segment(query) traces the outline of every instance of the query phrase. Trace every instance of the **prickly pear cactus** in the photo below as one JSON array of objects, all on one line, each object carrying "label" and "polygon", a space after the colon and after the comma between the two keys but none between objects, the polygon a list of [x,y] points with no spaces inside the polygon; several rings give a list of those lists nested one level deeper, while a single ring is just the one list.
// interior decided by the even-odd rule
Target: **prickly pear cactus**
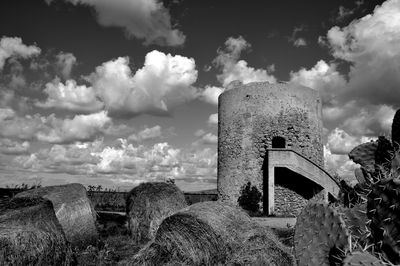
[{"label": "prickly pear cactus", "polygon": [[347,255],[343,262],[343,266],[382,266],[387,265],[382,262],[382,261],[370,254],[365,252],[354,252],[348,255]]},{"label": "prickly pear cactus", "polygon": [[351,208],[338,207],[338,211],[343,214],[342,217],[344,219],[346,226],[349,231],[351,235],[352,249],[355,249],[359,247],[363,248],[368,245],[368,241],[369,229],[367,226],[368,218],[366,212],[366,203],[358,204]]},{"label": "prickly pear cactus", "polygon": [[400,179],[396,179],[388,178],[389,179],[384,179],[371,186],[371,190],[368,196],[367,211],[367,215],[370,220],[371,240],[374,244],[374,252],[382,253],[385,258],[396,265],[400,264]]},{"label": "prickly pear cactus", "polygon": [[295,244],[295,255],[299,266],[307,265],[310,266],[326,266],[340,264],[344,256],[349,249],[350,245],[350,234],[340,213],[333,208],[324,203],[318,202],[310,202],[302,211],[297,218],[294,240]]},{"label": "prickly pear cactus", "polygon": [[370,142],[359,145],[354,148],[353,149],[349,154],[349,158],[363,167],[369,172],[371,173],[375,171],[375,153],[378,147],[378,143],[379,142],[375,141],[374,142]]},{"label": "prickly pear cactus", "polygon": [[378,144],[377,148],[375,152],[375,172],[379,171],[383,172],[387,173],[386,172],[390,171],[392,158],[394,153],[393,148],[391,141],[390,141],[383,136],[379,136],[378,140]]},{"label": "prickly pear cactus", "polygon": [[399,150],[400,146],[400,109],[398,110],[397,110],[394,116],[392,126],[392,144],[396,151]]},{"label": "prickly pear cactus", "polygon": [[366,182],[366,179],[363,172],[361,168],[357,168],[354,170],[354,174],[358,182],[362,184]]}]

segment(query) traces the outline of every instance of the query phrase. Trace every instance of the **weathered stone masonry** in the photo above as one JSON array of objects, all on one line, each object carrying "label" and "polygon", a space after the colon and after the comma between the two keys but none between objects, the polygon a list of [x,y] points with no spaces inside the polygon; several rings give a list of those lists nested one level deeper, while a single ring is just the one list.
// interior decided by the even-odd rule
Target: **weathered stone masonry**
[{"label": "weathered stone masonry", "polygon": [[[219,98],[218,151],[218,190],[220,198],[236,204],[242,186],[249,181],[258,187],[260,191],[265,191],[263,180],[263,166],[266,149],[272,148],[272,141],[274,137],[282,137],[286,148],[294,150],[319,165],[323,167],[322,125],[321,101],[318,92],[309,88],[285,84],[272,84],[266,83],[252,83],[245,85],[239,84],[233,85],[233,88],[222,93]],[[274,201],[280,201],[277,197]]]}]

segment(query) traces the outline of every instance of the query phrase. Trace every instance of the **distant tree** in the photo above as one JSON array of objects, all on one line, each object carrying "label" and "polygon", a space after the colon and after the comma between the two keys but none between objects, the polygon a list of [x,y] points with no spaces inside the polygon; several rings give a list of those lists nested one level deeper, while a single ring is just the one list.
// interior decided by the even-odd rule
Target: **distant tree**
[{"label": "distant tree", "polygon": [[244,185],[241,189],[241,194],[238,199],[238,202],[241,207],[246,210],[253,212],[258,212],[259,210],[259,202],[261,201],[262,195],[260,191],[258,190],[256,186],[252,186],[250,180],[248,183]]}]

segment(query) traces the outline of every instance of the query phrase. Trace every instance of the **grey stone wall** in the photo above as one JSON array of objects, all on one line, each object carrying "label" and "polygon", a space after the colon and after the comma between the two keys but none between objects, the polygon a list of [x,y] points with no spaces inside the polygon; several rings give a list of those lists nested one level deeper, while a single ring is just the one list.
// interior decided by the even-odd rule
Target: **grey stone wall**
[{"label": "grey stone wall", "polygon": [[277,216],[290,217],[294,217],[300,214],[301,210],[307,205],[308,201],[302,197],[302,196],[291,190],[282,186],[275,185],[275,215]]},{"label": "grey stone wall", "polygon": [[229,201],[236,204],[242,186],[249,181],[263,192],[263,178],[262,167],[266,148],[271,148],[273,136],[280,136],[286,138],[286,147],[297,151],[321,166],[323,165],[322,125],[321,100],[318,92],[307,87],[284,84],[271,84],[265,81],[264,83],[236,84],[233,88],[222,93],[219,98],[218,151],[218,190],[220,199]]}]

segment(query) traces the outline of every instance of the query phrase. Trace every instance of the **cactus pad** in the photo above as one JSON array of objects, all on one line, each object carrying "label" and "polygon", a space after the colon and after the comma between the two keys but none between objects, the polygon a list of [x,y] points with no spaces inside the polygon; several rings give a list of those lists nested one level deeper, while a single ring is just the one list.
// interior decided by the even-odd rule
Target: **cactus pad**
[{"label": "cactus pad", "polygon": [[375,251],[380,252],[386,259],[395,264],[400,264],[400,179],[393,179],[390,178],[381,180],[372,186],[371,187],[371,191],[368,196],[367,215],[370,220],[369,228],[370,226],[372,240],[375,245]]},{"label": "cactus pad", "polygon": [[334,265],[336,261],[341,261],[343,256],[348,250],[350,246],[350,235],[348,230],[346,229],[345,222],[340,214],[333,208],[324,203],[316,202],[310,202],[302,211],[297,218],[294,240],[295,242],[295,254],[299,266],[307,265],[312,266]]},{"label": "cactus pad", "polygon": [[400,146],[400,109],[398,110],[397,110],[394,116],[392,126],[392,143],[396,151],[397,150],[398,150]]},{"label": "cactus pad", "polygon": [[365,252],[355,252],[353,253],[348,255],[343,262],[343,266],[384,266],[385,264],[377,258],[370,254]]},{"label": "cactus pad", "polygon": [[351,234],[352,242],[352,249],[354,249],[356,245],[362,248],[366,246],[368,241],[369,229],[367,225],[368,218],[366,212],[366,203],[362,204],[358,204],[351,208],[339,208],[338,210],[343,214],[342,216],[345,222],[346,226]]},{"label": "cactus pad", "polygon": [[383,136],[379,136],[378,141],[377,139],[378,144],[377,148],[375,152],[375,171],[379,169],[382,172],[386,172],[390,171],[392,158],[393,156],[393,147],[391,142]]},{"label": "cactus pad", "polygon": [[378,142],[376,141],[374,142],[370,142],[359,145],[354,148],[349,154],[349,158],[355,162],[355,163],[359,164],[363,167],[369,172],[371,172],[371,173],[375,171],[375,153],[378,147]]}]

